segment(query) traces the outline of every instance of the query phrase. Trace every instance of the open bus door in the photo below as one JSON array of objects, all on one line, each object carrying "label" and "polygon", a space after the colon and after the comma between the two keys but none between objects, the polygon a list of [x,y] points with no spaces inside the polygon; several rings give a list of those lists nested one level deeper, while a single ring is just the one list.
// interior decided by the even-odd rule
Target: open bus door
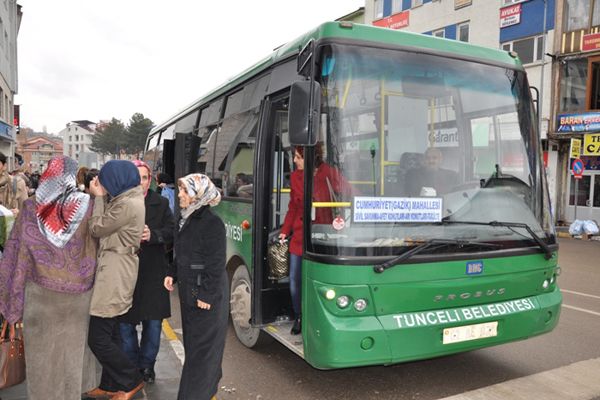
[{"label": "open bus door", "polygon": [[269,240],[275,238],[285,217],[289,200],[289,178],[291,161],[289,155],[289,141],[287,135],[287,96],[279,96],[262,101],[257,146],[254,162],[254,181],[252,227],[252,267],[247,269],[245,265],[240,265],[236,268],[231,280],[231,311],[233,325],[238,339],[247,347],[252,348],[265,342],[268,337],[267,332],[272,335],[276,325],[291,323],[291,302],[289,290],[289,279],[274,279],[270,274],[267,259],[267,251]]},{"label": "open bus door", "polygon": [[255,192],[254,223],[254,250],[252,278],[252,326],[261,327],[268,333],[297,353],[303,355],[302,336],[291,336],[289,332],[291,327],[293,314],[289,289],[289,277],[274,278],[270,272],[267,260],[267,251],[269,244],[276,240],[286,215],[290,196],[290,175],[292,171],[292,161],[288,127],[288,110],[289,98],[287,94],[271,98],[265,103],[260,146],[255,167],[256,184],[260,186]]}]

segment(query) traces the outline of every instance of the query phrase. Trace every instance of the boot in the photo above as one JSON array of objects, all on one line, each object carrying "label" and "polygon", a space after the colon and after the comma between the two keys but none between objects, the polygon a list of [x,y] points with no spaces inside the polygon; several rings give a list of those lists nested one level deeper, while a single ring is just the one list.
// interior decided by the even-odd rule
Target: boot
[{"label": "boot", "polygon": [[299,315],[295,320],[293,325],[291,329],[291,334],[293,335],[297,335],[301,333],[301,318]]}]

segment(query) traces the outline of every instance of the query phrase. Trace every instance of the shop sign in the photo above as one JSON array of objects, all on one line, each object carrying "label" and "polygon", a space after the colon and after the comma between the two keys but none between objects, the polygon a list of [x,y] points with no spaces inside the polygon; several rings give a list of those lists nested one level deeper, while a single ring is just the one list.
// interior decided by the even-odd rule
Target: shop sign
[{"label": "shop sign", "polygon": [[472,4],[472,0],[455,0],[455,9],[458,9],[464,7],[469,6]]},{"label": "shop sign", "polygon": [[13,128],[9,125],[1,121],[0,122],[0,138],[8,139],[9,140],[14,141],[15,139],[13,132]]},{"label": "shop sign", "polygon": [[580,158],[581,154],[581,139],[571,138],[570,147],[570,158],[576,158],[574,159]]},{"label": "shop sign", "polygon": [[521,3],[507,7],[501,8],[500,11],[500,28],[506,27],[520,23],[521,13]]},{"label": "shop sign", "polygon": [[589,34],[583,35],[582,42],[582,51],[591,51],[600,49],[600,33],[596,33],[592,34]]},{"label": "shop sign", "polygon": [[590,156],[596,156],[600,155],[600,134],[586,134],[584,136],[583,155]]},{"label": "shop sign", "polygon": [[557,131],[560,133],[583,132],[589,132],[600,131],[600,112],[587,112],[589,113],[571,114],[559,114],[557,117]]},{"label": "shop sign", "polygon": [[386,28],[395,29],[400,29],[409,26],[409,17],[410,13],[409,10],[406,10],[388,17],[373,21],[373,25]]}]

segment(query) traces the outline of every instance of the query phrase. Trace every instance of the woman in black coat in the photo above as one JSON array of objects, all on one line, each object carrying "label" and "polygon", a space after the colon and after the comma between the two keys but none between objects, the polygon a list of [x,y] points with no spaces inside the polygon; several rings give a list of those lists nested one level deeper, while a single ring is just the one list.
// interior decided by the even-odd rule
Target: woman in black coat
[{"label": "woman in black coat", "polygon": [[168,272],[163,284],[169,291],[173,290],[173,283],[178,280],[185,356],[177,400],[209,400],[216,394],[222,374],[221,366],[228,322],[229,286],[225,266],[225,255],[226,237],[224,224],[219,217],[212,213],[209,206],[216,206],[220,201],[220,193],[207,176],[200,174],[190,174],[178,180],[180,206],[182,210],[177,232],[175,236],[173,269]]},{"label": "woman in black coat", "polygon": [[[145,226],[140,246],[138,275],[131,309],[119,319],[122,347],[132,362],[136,364],[146,382],[153,383],[155,379],[154,365],[159,351],[162,320],[171,316],[169,292],[163,287],[168,265],[166,249],[173,242],[174,224],[174,219],[167,199],[149,189],[151,176],[149,167],[142,161],[137,160],[133,163],[138,167],[142,187],[145,192]],[[142,331],[141,343],[139,343],[136,327],[141,321]]]}]

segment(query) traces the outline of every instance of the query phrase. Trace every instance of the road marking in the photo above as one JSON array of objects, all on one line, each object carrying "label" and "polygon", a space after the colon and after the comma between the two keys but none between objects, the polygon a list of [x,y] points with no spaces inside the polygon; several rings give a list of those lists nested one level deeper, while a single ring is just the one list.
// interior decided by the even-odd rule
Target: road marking
[{"label": "road marking", "polygon": [[561,287],[561,292],[569,293],[592,298],[599,299],[600,299],[600,296],[593,295],[580,292],[563,289]]},{"label": "road marking", "polygon": [[598,312],[593,311],[577,307],[564,304],[562,304],[562,308],[563,307],[579,311],[587,313],[598,316],[600,316],[600,313]]},{"label": "road marking", "polygon": [[547,371],[511,380],[479,389],[448,397],[441,400],[502,400],[506,399],[517,400],[528,400],[534,398],[548,400],[579,400],[595,398],[600,395],[600,357],[575,363]]},{"label": "road marking", "polygon": [[185,359],[185,355],[184,348],[182,344],[178,339],[174,331],[166,319],[164,319],[162,325],[162,329],[170,344],[173,350],[183,366]]}]

